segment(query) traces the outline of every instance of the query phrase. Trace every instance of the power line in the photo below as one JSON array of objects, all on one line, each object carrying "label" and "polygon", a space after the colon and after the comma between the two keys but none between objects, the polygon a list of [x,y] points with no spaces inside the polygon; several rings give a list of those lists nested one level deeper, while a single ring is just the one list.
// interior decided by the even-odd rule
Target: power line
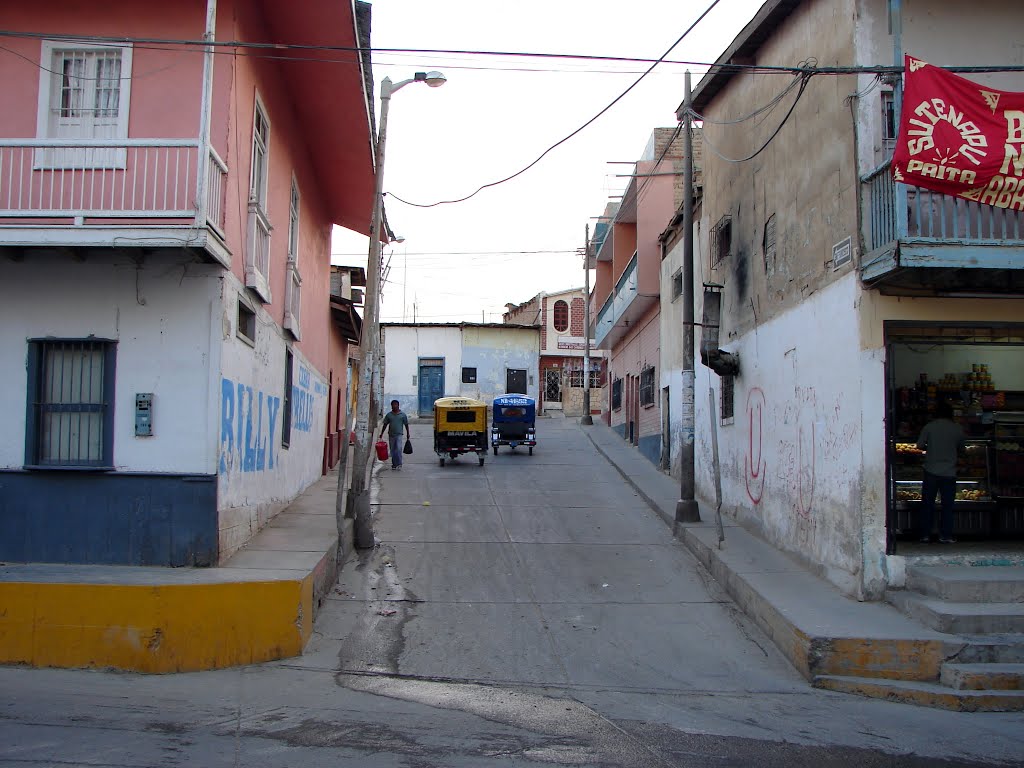
[{"label": "power line", "polygon": [[482,185],[472,193],[462,198],[437,202],[430,204],[417,204],[406,201],[394,195],[395,199],[408,205],[425,208],[434,207],[440,205],[462,202],[471,198],[484,189],[496,186],[511,180],[526,172],[537,164],[548,154],[556,148],[578,134],[607,112],[631,91],[663,60],[668,56],[671,52],[718,4],[721,0],[712,0],[711,4],[704,11],[664,53],[639,77],[619,95],[581,126],[545,150],[532,162],[520,170],[500,180]]},{"label": "power line", "polygon": [[[467,49],[363,48],[356,46],[338,46],[285,43],[264,43],[235,40],[227,41],[119,36],[79,35],[63,33],[17,30],[0,30],[0,37],[57,40],[94,44],[121,45],[192,47],[201,47],[285,51],[310,51],[384,54],[455,55],[489,57],[532,58],[646,64],[652,65],[641,77],[645,77],[659,63],[703,68],[717,72],[740,72],[798,74],[809,70],[801,67],[753,64],[684,61],[668,59],[664,56],[657,59],[584,54],[517,51],[494,51]],[[896,65],[865,65],[853,66],[815,67],[813,73],[820,75],[873,74],[901,73],[904,67]],[[963,74],[1014,72],[1024,71],[1024,63],[974,66],[943,66],[947,71]],[[331,60],[320,57],[305,59],[292,56],[269,56],[265,58],[323,63],[356,64],[351,60]],[[670,48],[670,53],[718,2],[716,0]],[[227,55],[241,55],[230,50]]]}]

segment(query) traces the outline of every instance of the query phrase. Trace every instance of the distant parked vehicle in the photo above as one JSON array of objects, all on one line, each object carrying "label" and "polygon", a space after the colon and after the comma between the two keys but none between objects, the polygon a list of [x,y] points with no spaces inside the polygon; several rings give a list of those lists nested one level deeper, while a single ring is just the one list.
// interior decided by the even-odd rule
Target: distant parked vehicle
[{"label": "distant parked vehicle", "polygon": [[481,467],[484,463],[488,445],[487,434],[487,404],[471,398],[455,397],[445,397],[434,401],[434,449],[440,458],[440,465],[445,466],[446,456],[453,460],[461,454],[476,453]]},{"label": "distant parked vehicle", "polygon": [[494,398],[492,405],[491,445],[496,456],[500,445],[507,445],[514,449],[521,444],[529,447],[529,454],[533,455],[533,448],[536,444],[536,400],[525,394],[507,394]]}]

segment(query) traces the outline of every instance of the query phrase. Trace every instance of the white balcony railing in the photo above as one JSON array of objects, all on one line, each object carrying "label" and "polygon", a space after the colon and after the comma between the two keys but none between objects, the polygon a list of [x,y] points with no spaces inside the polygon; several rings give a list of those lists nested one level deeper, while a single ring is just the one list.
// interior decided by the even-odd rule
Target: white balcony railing
[{"label": "white balcony railing", "polygon": [[[132,139],[113,141],[0,139],[0,219],[71,219],[78,225],[89,219],[161,218],[194,220],[201,214],[196,202],[200,152],[205,151],[201,142],[189,139]],[[224,196],[227,167],[211,149],[208,164],[206,221],[222,230],[224,221]]]}]

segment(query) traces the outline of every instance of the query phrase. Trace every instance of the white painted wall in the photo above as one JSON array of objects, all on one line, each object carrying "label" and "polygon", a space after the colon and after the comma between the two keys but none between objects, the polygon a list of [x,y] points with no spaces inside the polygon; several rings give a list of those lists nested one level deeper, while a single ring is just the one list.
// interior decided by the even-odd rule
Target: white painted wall
[{"label": "white painted wall", "polygon": [[321,476],[328,393],[328,381],[293,348],[291,423],[289,446],[282,446],[286,349],[285,333],[256,301],[249,304],[257,311],[257,339],[254,347],[236,335],[237,302],[242,286],[232,274],[225,277],[219,330],[222,365],[214,400],[217,410],[212,433],[218,449],[218,501],[222,558],[249,539],[272,517]]},{"label": "white painted wall", "polygon": [[[418,385],[419,363],[423,358],[444,359],[444,395],[472,397],[490,403],[494,396],[505,393],[506,368],[527,369],[528,395],[538,397],[539,363],[539,328],[465,326],[393,325],[383,326],[384,366],[384,403],[397,398],[404,412],[410,415],[418,414]],[[461,378],[463,366],[477,368],[477,383],[462,383]]]},{"label": "white painted wall", "polygon": [[414,416],[418,413],[418,389],[419,359],[424,358],[438,358],[444,360],[444,395],[449,396],[460,394],[461,364],[462,350],[461,330],[454,326],[385,325],[383,329],[384,368],[383,403],[389,403],[391,399],[399,399],[402,409],[407,415]]},{"label": "white painted wall", "polygon": [[[724,509],[776,545],[797,555],[848,593],[858,593],[861,569],[862,445],[872,446],[871,452],[881,456],[884,446],[881,408],[865,408],[865,391],[879,401],[883,381],[881,361],[861,359],[856,304],[859,288],[855,273],[850,273],[796,307],[721,347],[740,354],[741,374],[735,380],[735,417],[732,423],[718,426]],[[714,387],[717,407],[721,379],[704,366],[696,366],[696,417],[697,493],[706,510],[714,507],[709,388]],[[868,430],[872,442],[863,443]]]},{"label": "white painted wall", "polygon": [[490,404],[495,397],[507,393],[507,381],[506,374],[508,369],[524,369],[527,373],[527,391],[523,393],[535,398],[539,398],[539,369],[540,335],[539,329],[531,328],[474,327],[468,326],[463,329],[462,365],[477,368],[477,384],[462,383],[459,394],[475,398]]},{"label": "white painted wall", "polygon": [[[197,264],[184,254],[178,259],[154,258],[137,263],[127,255],[116,253],[106,256],[91,254],[83,261],[34,253],[21,262],[0,260],[0,298],[4,332],[0,337],[0,355],[6,375],[0,381],[0,467],[15,468],[24,464],[27,339],[40,337],[83,338],[90,335],[117,340],[114,431],[114,464],[119,471],[209,473],[216,472],[216,454],[208,437],[213,431],[208,407],[219,350],[211,347],[211,327],[220,314],[220,267]],[[135,437],[135,393],[153,393],[153,437]]]}]

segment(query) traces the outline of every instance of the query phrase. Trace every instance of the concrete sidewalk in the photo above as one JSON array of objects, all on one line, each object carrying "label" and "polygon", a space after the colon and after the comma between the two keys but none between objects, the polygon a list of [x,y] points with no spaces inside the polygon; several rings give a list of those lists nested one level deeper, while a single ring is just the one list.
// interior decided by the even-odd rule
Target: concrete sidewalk
[{"label": "concrete sidewalk", "polygon": [[[595,446],[674,531],[739,606],[767,634],[793,665],[816,686],[929,706],[959,710],[1024,709],[1020,691],[956,690],[937,684],[942,666],[968,644],[969,639],[933,631],[884,602],[862,602],[849,598],[768,543],[724,518],[724,540],[720,543],[713,509],[700,508],[701,523],[675,523],[675,508],[681,492],[677,482],[659,470],[608,426],[595,421],[594,426],[581,426]],[[983,568],[972,576],[983,580]]]}]

